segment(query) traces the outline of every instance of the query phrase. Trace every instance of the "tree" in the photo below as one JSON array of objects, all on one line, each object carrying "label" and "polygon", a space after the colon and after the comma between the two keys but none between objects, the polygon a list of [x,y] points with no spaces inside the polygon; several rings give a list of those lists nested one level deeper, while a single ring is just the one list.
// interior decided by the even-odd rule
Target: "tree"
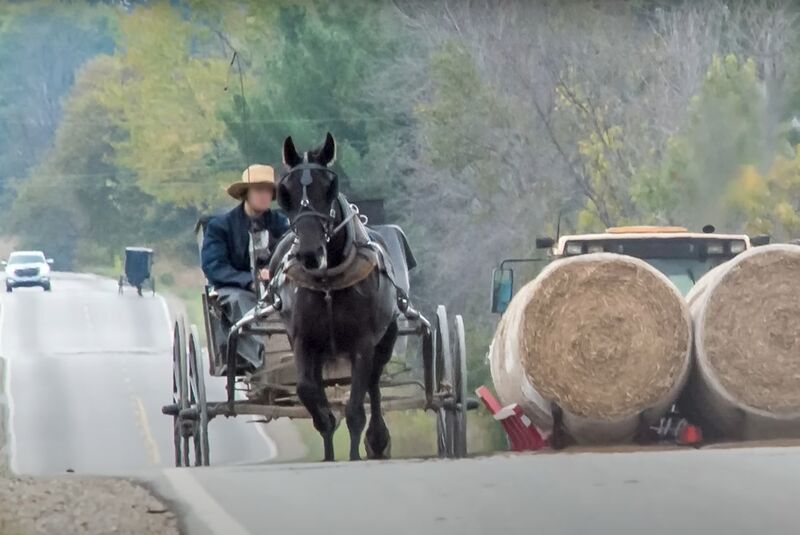
[{"label": "tree", "polygon": [[746,222],[745,230],[751,233],[769,233],[779,241],[800,237],[800,179],[800,157],[788,158],[779,154],[772,163],[767,172],[763,174],[753,165],[743,165],[738,175],[729,188],[725,199],[728,207],[738,218]]},{"label": "tree", "polygon": [[165,2],[159,2],[120,14],[121,50],[119,57],[122,67],[104,86],[102,101],[107,107],[119,109],[119,119],[128,136],[114,144],[116,165],[132,172],[140,189],[148,195],[181,208],[190,207],[201,210],[217,205],[223,197],[221,184],[229,180],[240,167],[239,160],[224,139],[224,124],[216,114],[227,97],[224,90],[228,67],[227,55],[217,35],[205,27],[194,24],[175,7]]},{"label": "tree", "polygon": [[279,3],[273,32],[263,37],[260,59],[253,50],[243,51],[244,67],[251,67],[244,95],[239,94],[238,82],[232,89],[235,98],[223,116],[230,133],[247,162],[265,161],[277,164],[284,137],[291,134],[301,147],[321,142],[327,129],[336,136],[338,170],[344,181],[343,188],[357,196],[372,195],[383,191],[389,178],[381,172],[379,162],[369,157],[372,149],[380,143],[379,137],[404,119],[387,114],[367,92],[367,85],[398,46],[391,29],[382,22],[382,6],[368,1],[331,3],[318,0],[304,3],[290,2]]},{"label": "tree", "polygon": [[22,180],[36,163],[51,142],[61,116],[61,101],[72,86],[75,70],[89,58],[98,53],[106,53],[113,50],[111,10],[102,6],[40,0],[24,3],[4,4],[0,10],[0,203],[9,203],[4,190],[9,181]]},{"label": "tree", "polygon": [[669,195],[650,196],[650,202],[644,203],[648,208],[669,214],[670,221],[697,227],[707,223],[714,223],[721,227],[735,228],[743,224],[727,212],[726,193],[739,173],[740,167],[747,164],[761,168],[769,163],[771,157],[766,149],[767,142],[762,129],[762,119],[765,112],[763,92],[756,74],[755,63],[731,54],[725,57],[714,56],[700,91],[690,102],[686,125],[671,139],[662,169],[657,176],[658,184],[646,186],[652,191],[668,189]]},{"label": "tree", "polygon": [[[125,138],[127,133],[112,116],[120,110],[109,109],[100,100],[100,92],[106,79],[118,77],[122,68],[117,59],[102,54],[88,63],[78,73],[75,84],[63,108],[63,116],[55,136],[53,147],[48,151],[27,182],[20,187],[20,196],[11,215],[17,227],[27,237],[39,218],[57,214],[64,224],[49,228],[52,238],[41,235],[34,236],[36,240],[44,240],[49,250],[58,248],[62,266],[71,268],[75,261],[87,260],[86,255],[98,249],[106,256],[102,260],[109,261],[122,244],[141,235],[146,207],[155,201],[139,191],[130,173],[118,170],[114,165],[114,144]],[[66,237],[52,229],[65,227],[70,230]]]}]

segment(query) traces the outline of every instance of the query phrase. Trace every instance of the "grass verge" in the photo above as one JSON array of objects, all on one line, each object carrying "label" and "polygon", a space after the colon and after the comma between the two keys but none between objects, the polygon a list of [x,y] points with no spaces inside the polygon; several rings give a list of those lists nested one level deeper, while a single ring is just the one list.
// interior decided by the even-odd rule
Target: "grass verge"
[{"label": "grass verge", "polygon": [[193,288],[191,289],[175,287],[168,287],[168,291],[183,302],[185,307],[188,323],[197,325],[202,339],[205,340],[204,324],[201,290]]},{"label": "grass verge", "polygon": [[[402,458],[436,457],[437,453],[436,422],[434,413],[416,410],[408,411],[386,412],[385,419],[392,438],[392,458]],[[467,431],[468,455],[486,454],[506,449],[505,435],[500,425],[485,412],[480,410],[468,413]],[[304,461],[320,461],[323,457],[322,439],[308,419],[294,422],[308,450]],[[347,460],[349,453],[349,436],[345,422],[341,422],[334,436],[334,448],[337,460]],[[366,457],[362,438],[361,451],[362,457]]]}]

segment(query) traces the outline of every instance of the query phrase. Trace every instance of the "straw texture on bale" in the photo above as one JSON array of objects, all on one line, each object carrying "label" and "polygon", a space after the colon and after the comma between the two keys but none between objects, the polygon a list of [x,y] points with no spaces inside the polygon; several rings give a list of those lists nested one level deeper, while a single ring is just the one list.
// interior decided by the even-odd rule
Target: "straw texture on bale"
[{"label": "straw texture on bale", "polygon": [[648,411],[653,420],[675,399],[687,376],[691,347],[691,325],[688,310],[680,293],[665,276],[643,261],[627,256],[599,253],[558,260],[549,265],[538,277],[518,292],[500,323],[490,350],[492,378],[503,403],[518,403],[541,428],[550,424],[549,402],[556,401],[578,428],[585,421],[594,422],[591,441],[601,441],[613,434],[631,433],[630,425],[605,430],[604,422],[638,421],[641,414]]},{"label": "straw texture on bale", "polygon": [[697,371],[692,390],[700,390],[694,410],[704,412],[709,421],[727,434],[752,438],[786,435],[797,436],[800,432],[800,247],[793,245],[771,245],[752,249],[706,275],[701,281],[705,284],[690,304],[695,326]]}]

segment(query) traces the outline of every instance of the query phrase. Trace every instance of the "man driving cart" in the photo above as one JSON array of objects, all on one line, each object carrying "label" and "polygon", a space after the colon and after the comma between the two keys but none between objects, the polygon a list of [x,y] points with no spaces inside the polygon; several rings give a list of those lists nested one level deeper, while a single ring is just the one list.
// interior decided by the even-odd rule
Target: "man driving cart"
[{"label": "man driving cart", "polygon": [[[277,244],[290,228],[288,218],[278,210],[269,208],[275,197],[275,176],[272,166],[256,164],[250,166],[243,172],[241,180],[230,185],[226,192],[240,203],[226,213],[211,218],[206,227],[201,254],[202,269],[208,281],[218,296],[218,303],[224,314],[226,325],[219,326],[226,331],[256,305],[257,299],[251,251],[253,247],[251,229],[268,232],[270,244]],[[242,337],[237,347],[241,363],[248,367],[257,368],[261,361],[261,344],[253,337]],[[265,282],[269,280],[270,274],[267,268],[269,258],[258,257],[256,279]],[[220,333],[216,340],[226,340],[226,334]],[[220,354],[226,354],[223,347]]]}]

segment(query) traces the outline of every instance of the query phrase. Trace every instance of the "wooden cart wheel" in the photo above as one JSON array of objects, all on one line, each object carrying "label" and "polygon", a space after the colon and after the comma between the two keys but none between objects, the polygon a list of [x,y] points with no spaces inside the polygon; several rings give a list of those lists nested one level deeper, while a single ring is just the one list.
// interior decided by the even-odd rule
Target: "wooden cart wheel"
[{"label": "wooden cart wheel", "polygon": [[121,296],[123,293],[124,280],[123,275],[120,275],[118,282],[118,292]]},{"label": "wooden cart wheel", "polygon": [[423,371],[424,388],[427,403],[430,404],[432,400],[434,391],[436,390],[434,351],[434,335],[431,329],[426,328],[421,335],[421,344]]},{"label": "wooden cart wheel", "polygon": [[[448,390],[454,377],[453,370],[453,361],[449,336],[449,325],[445,305],[438,305],[436,312],[436,317],[434,323],[434,351],[435,387],[437,394]],[[451,412],[443,407],[437,410],[437,450],[440,458],[448,458],[454,455],[453,443],[454,425],[454,419]]]},{"label": "wooden cart wheel", "polygon": [[457,404],[454,410],[454,428],[452,437],[453,447],[453,453],[455,457],[460,458],[467,456],[467,374],[467,357],[464,322],[462,315],[457,315],[455,319],[455,337],[453,343],[453,363],[454,377],[453,386],[454,400]]},{"label": "wooden cart wheel", "polygon": [[194,466],[209,466],[208,410],[205,385],[204,368],[202,362],[202,353],[200,349],[199,334],[196,326],[192,324],[189,338],[188,353],[189,387],[191,395],[191,406],[197,410],[193,436],[195,460]]},{"label": "wooden cart wheel", "polygon": [[152,295],[155,296],[156,292],[156,282],[154,277],[153,279],[152,277],[151,282]]},{"label": "wooden cart wheel", "polygon": [[180,411],[188,408],[188,380],[186,366],[185,331],[182,320],[177,320],[174,325],[173,338],[173,403],[178,409],[178,413],[173,416],[175,461],[176,466],[188,466],[188,437],[184,436],[184,423],[180,416]]}]

